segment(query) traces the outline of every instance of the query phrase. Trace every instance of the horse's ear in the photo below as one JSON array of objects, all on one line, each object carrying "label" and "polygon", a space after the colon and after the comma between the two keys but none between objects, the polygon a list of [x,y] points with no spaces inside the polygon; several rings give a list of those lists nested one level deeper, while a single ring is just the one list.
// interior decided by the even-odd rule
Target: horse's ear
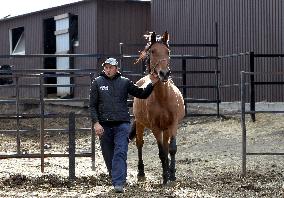
[{"label": "horse's ear", "polygon": [[167,31],[163,34],[162,38],[162,42],[166,45],[168,46],[169,37],[169,33]]},{"label": "horse's ear", "polygon": [[155,43],[156,41],[156,33],[154,32],[152,32],[151,37],[151,44]]}]

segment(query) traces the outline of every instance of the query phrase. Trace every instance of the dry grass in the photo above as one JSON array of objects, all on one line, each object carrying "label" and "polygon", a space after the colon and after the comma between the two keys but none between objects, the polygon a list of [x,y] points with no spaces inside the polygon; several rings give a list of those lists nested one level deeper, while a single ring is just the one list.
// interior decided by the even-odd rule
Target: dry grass
[{"label": "dry grass", "polygon": [[[283,187],[284,175],[284,163],[283,156],[247,156],[247,177],[241,177],[241,127],[240,120],[237,116],[224,118],[205,117],[199,118],[187,118],[181,123],[178,134],[177,171],[177,181],[167,186],[161,185],[161,165],[158,155],[158,149],[152,134],[146,131],[145,143],[143,148],[146,180],[141,182],[137,182],[137,154],[135,143],[130,143],[128,157],[128,177],[125,194],[119,195],[114,193],[110,182],[106,174],[106,169],[102,159],[98,142],[96,146],[97,154],[95,171],[91,170],[91,158],[76,158],[76,182],[71,184],[68,180],[68,158],[49,158],[45,160],[45,173],[40,173],[40,159],[2,159],[0,166],[0,197],[225,197],[284,197]],[[279,114],[259,114],[255,123],[247,119],[248,147],[248,152],[284,152],[284,116]],[[67,152],[68,138],[67,134],[46,134],[45,141],[52,146],[45,152]],[[39,152],[39,136],[33,132],[22,136],[22,144],[25,152],[32,153]],[[0,153],[14,153],[16,149],[15,135],[0,135]],[[76,146],[77,152],[91,151],[90,132],[77,134]],[[38,120],[32,119],[20,123],[23,128],[33,129],[38,127]],[[49,127],[67,127],[67,120],[59,119],[48,122]],[[6,121],[0,124],[1,129],[14,127],[14,122]],[[89,119],[78,120],[78,127],[89,127]]]}]

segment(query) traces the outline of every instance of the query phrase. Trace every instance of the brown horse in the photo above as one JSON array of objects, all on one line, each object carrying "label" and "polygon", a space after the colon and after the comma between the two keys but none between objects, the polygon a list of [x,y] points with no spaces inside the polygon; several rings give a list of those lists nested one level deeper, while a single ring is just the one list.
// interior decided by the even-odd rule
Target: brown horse
[{"label": "brown horse", "polygon": [[[143,138],[144,128],[150,129],[155,137],[158,145],[160,159],[162,164],[163,174],[163,184],[167,184],[168,180],[175,181],[175,155],[177,150],[176,141],[177,130],[179,122],[183,119],[185,112],[184,101],[181,93],[170,78],[170,52],[168,43],[169,35],[166,31],[161,38],[153,32],[148,35],[149,41],[144,49],[141,53],[137,63],[141,60],[147,60],[147,68],[150,73],[156,73],[159,79],[159,80],[155,85],[152,94],[146,99],[142,99],[134,98],[133,108],[134,120],[132,130],[132,138],[136,128],[136,145],[138,149],[138,178],[145,177],[143,160],[142,157],[142,149],[144,141]],[[146,86],[150,81],[150,74],[137,81],[137,86]],[[169,161],[168,154],[170,154],[170,164]]]}]

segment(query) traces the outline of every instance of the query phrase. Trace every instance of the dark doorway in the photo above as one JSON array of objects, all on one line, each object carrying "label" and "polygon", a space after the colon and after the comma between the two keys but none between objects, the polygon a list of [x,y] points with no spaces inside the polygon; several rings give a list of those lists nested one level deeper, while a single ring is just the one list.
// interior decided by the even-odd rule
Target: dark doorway
[{"label": "dark doorway", "polygon": [[[45,19],[43,23],[44,39],[44,54],[55,54],[56,50],[56,37],[54,33],[55,29],[55,22],[54,18],[47,18],[49,19]],[[56,69],[56,58],[54,57],[48,57],[44,58],[44,69]],[[55,87],[46,87],[45,94],[47,95],[45,96],[52,95],[56,96],[57,90],[57,88]],[[57,84],[57,80],[56,77],[46,77],[44,82],[46,83],[44,84]],[[48,72],[45,74],[55,74],[55,72]]]}]

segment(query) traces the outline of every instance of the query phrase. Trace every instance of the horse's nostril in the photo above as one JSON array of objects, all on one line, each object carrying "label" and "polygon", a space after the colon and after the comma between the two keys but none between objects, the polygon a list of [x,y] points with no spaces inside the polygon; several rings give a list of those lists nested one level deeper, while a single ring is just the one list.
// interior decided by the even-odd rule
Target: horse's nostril
[{"label": "horse's nostril", "polygon": [[168,78],[170,75],[170,71],[160,71],[159,74],[160,77],[164,78]]}]

